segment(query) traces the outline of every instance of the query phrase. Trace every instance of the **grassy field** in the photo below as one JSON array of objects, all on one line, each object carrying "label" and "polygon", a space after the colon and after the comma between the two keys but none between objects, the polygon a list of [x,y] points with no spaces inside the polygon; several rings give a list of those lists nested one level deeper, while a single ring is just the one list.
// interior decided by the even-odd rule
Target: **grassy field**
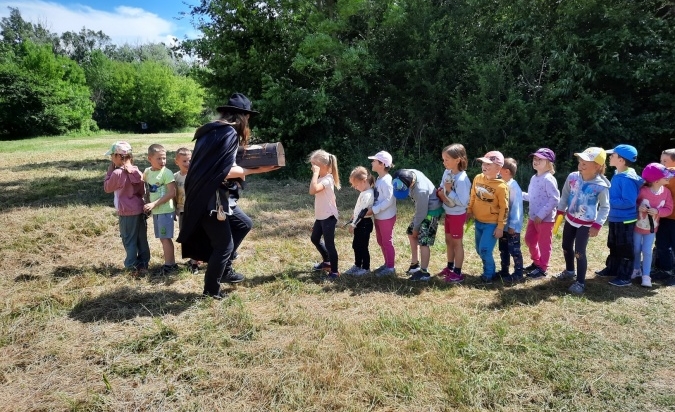
[{"label": "grassy field", "polygon": [[[547,278],[510,287],[479,285],[480,261],[472,246],[472,229],[465,240],[467,281],[462,286],[448,286],[434,278],[427,284],[411,284],[403,278],[346,278],[327,283],[308,270],[320,258],[308,239],[313,221],[313,198],[307,194],[307,182],[252,179],[240,205],[254,220],[256,226],[243,245],[235,267],[249,278],[224,301],[201,300],[202,277],[182,272],[169,277],[132,278],[122,270],[123,252],[110,195],[103,193],[102,184],[108,160],[102,155],[119,135],[90,138],[56,138],[3,143],[0,152],[0,274],[0,411],[207,411],[371,411],[541,411],[658,411],[675,410],[674,288],[613,288],[591,274],[604,263],[606,230],[590,242],[588,292],[581,297],[567,295],[567,287]],[[163,143],[172,152],[182,145],[190,145],[190,134],[125,136],[139,154],[151,143]],[[398,269],[408,268],[409,252],[404,232],[412,214],[411,202],[400,202],[396,239]],[[346,230],[340,230],[337,239],[342,271],[352,265],[351,238]],[[353,206],[358,192],[345,187],[337,198],[343,219]],[[438,272],[445,265],[445,248],[440,235],[433,249],[431,271]],[[151,269],[162,264],[160,243],[151,239]],[[551,273],[563,269],[562,251],[556,239]],[[373,234],[371,248],[374,268],[383,262]],[[138,156],[137,165],[148,166],[144,156]]]}]

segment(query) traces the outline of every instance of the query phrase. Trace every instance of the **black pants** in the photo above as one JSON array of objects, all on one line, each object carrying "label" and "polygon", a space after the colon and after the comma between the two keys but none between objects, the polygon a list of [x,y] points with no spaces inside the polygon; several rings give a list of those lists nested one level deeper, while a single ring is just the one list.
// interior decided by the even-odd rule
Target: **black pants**
[{"label": "black pants", "polygon": [[509,274],[510,257],[513,257],[514,265],[514,275],[518,276],[522,276],[523,272],[523,258],[521,248],[521,244],[520,233],[509,234],[508,231],[504,231],[503,236],[499,239],[498,243],[501,261],[501,269],[505,274]]},{"label": "black pants", "polygon": [[370,261],[369,244],[370,236],[373,230],[373,218],[363,218],[354,229],[354,235],[352,243],[352,247],[354,251],[355,261],[355,265],[363,269],[370,270]]},{"label": "black pants", "polygon": [[225,271],[226,265],[230,258],[233,248],[232,236],[229,222],[217,220],[215,212],[213,215],[204,214],[199,222],[209,238],[212,249],[212,252],[209,258],[207,267],[204,278],[204,293],[212,295],[218,293],[220,289],[220,281]]},{"label": "black pants", "polygon": [[240,245],[252,228],[253,223],[250,217],[243,212],[240,207],[237,206],[232,209],[232,215],[227,217],[231,231],[233,247],[232,253],[226,264],[225,273],[228,274],[232,272],[232,258],[231,258],[238,249]]},{"label": "black pants", "polygon": [[562,244],[563,252],[566,266],[566,270],[571,272],[575,270],[575,258],[577,265],[577,281],[583,285],[585,282],[585,277],[587,269],[587,263],[586,250],[589,239],[590,226],[575,227],[567,222],[565,222],[564,226]]},{"label": "black pants", "polygon": [[675,219],[660,218],[659,225],[655,239],[657,254],[655,263],[659,269],[668,271],[673,269],[673,261],[672,252],[675,245]]},{"label": "black pants", "polygon": [[633,267],[634,254],[633,247],[633,234],[636,223],[609,222],[609,231],[607,243],[609,254],[606,261],[606,265],[610,274],[616,276],[620,279],[626,280],[630,280]]},{"label": "black pants", "polygon": [[335,245],[335,231],[337,220],[335,216],[330,216],[329,218],[321,220],[315,220],[312,231],[311,237],[311,241],[322,256],[323,262],[330,262],[331,266],[331,273],[338,273],[338,254]]}]

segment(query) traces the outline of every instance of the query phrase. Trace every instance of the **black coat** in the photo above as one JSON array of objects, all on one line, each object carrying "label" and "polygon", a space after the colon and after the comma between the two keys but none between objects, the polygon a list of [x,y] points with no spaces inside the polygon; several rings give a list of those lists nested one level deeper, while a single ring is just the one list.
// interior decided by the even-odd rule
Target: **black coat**
[{"label": "black coat", "polygon": [[223,183],[235,161],[238,144],[238,135],[233,127],[220,121],[215,121],[200,127],[195,133],[195,145],[185,183],[185,200],[182,226],[177,241],[182,244],[182,257],[204,261],[208,261],[212,251],[210,240],[203,229],[200,222],[203,216],[209,214],[215,206],[215,196],[216,190],[220,190],[222,204],[227,208],[228,197],[227,188]]}]

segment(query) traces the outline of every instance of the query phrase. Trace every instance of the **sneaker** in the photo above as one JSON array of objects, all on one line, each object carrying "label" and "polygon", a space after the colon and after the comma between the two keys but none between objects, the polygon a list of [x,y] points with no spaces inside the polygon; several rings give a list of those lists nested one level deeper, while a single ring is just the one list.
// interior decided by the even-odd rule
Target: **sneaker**
[{"label": "sneaker", "polygon": [[385,266],[385,268],[376,272],[376,276],[379,277],[394,276],[395,274],[395,268],[389,268]]},{"label": "sneaker", "polygon": [[673,272],[665,270],[659,269],[652,271],[651,276],[653,280],[657,280],[661,281],[663,280],[667,281],[673,276]]},{"label": "sneaker", "polygon": [[641,269],[634,269],[631,275],[631,280],[632,280],[643,277],[642,276],[642,274]]},{"label": "sneaker", "polygon": [[584,293],[585,289],[585,285],[581,283],[577,282],[576,282],[570,286],[568,290],[570,292],[574,294],[580,295]]},{"label": "sneaker", "polygon": [[237,259],[238,255],[238,252],[236,251],[234,251],[231,256],[231,259],[232,261]]},{"label": "sneaker", "polygon": [[510,276],[508,269],[505,270],[503,269],[495,273],[495,278],[502,278]]},{"label": "sneaker", "polygon": [[595,276],[604,277],[609,277],[613,275],[611,275],[608,267],[606,267],[600,270],[596,270],[594,273],[597,275]]},{"label": "sneaker", "polygon": [[352,276],[359,277],[363,276],[369,273],[369,271],[368,269],[360,268],[358,270],[352,273]]},{"label": "sneaker", "polygon": [[319,262],[313,266],[313,271],[330,270],[331,268],[330,262]]},{"label": "sneaker", "polygon": [[512,275],[502,277],[502,281],[506,284],[513,284],[520,283],[524,281],[523,275],[512,274]]},{"label": "sneaker", "polygon": [[222,277],[221,282],[222,283],[228,283],[233,284],[240,283],[245,280],[245,276],[233,270],[227,275]]},{"label": "sneaker", "polygon": [[616,278],[614,279],[609,281],[608,283],[613,286],[622,287],[629,286],[633,283],[629,280]]},{"label": "sneaker", "polygon": [[452,270],[446,267],[436,275],[439,277],[446,277],[455,272],[452,271]]},{"label": "sneaker", "polygon": [[465,278],[463,274],[458,274],[451,270],[449,274],[445,276],[443,280],[448,283],[458,283],[462,282]]},{"label": "sneaker", "polygon": [[429,281],[431,276],[428,271],[420,268],[416,271],[412,273],[412,275],[407,279],[410,281],[422,281],[424,282]]},{"label": "sneaker", "polygon": [[491,285],[493,282],[493,278],[491,277],[486,277],[485,275],[481,275],[480,278],[481,283],[484,285]]},{"label": "sneaker", "polygon": [[541,278],[547,276],[547,272],[538,267],[536,267],[536,268],[527,274],[527,277],[531,279],[536,279]]},{"label": "sneaker", "polygon": [[675,277],[672,277],[672,276],[664,280],[663,285],[664,286],[675,286]]},{"label": "sneaker", "polygon": [[190,264],[190,272],[194,275],[198,275],[199,273],[199,265],[195,263],[196,264]]},{"label": "sneaker", "polygon": [[164,276],[177,272],[179,268],[177,264],[169,265],[164,264],[160,269],[158,274]]},{"label": "sneaker", "polygon": [[536,269],[538,267],[533,263],[528,266],[523,268],[523,271],[526,273],[528,273]]},{"label": "sneaker", "polygon": [[340,275],[339,272],[334,272],[330,273],[326,276],[327,280],[334,281],[338,279]]},{"label": "sneaker", "polygon": [[576,273],[573,271],[571,271],[564,270],[553,277],[557,280],[571,280],[576,278]]},{"label": "sneaker", "polygon": [[643,287],[650,288],[652,287],[651,278],[651,277],[647,275],[641,277],[641,286]]},{"label": "sneaker", "polygon": [[387,269],[387,266],[384,264],[374,270],[373,273],[376,273],[381,271]]},{"label": "sneaker", "polygon": [[407,274],[411,275],[421,270],[419,263],[414,263],[416,264],[411,264],[406,272]]},{"label": "sneaker", "polygon": [[362,269],[354,264],[351,268],[343,272],[343,274],[348,275],[354,275],[354,273]]},{"label": "sneaker", "polygon": [[203,293],[203,297],[210,297],[216,300],[222,300],[227,298],[228,296],[227,292],[220,290],[219,292],[215,294],[211,294],[206,292]]}]

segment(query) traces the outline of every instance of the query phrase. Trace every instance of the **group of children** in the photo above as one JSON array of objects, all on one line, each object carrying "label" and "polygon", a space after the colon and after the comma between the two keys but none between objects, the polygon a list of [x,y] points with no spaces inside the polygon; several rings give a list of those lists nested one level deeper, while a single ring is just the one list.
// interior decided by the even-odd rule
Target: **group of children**
[{"label": "group of children", "polygon": [[[147,218],[152,215],[155,237],[161,241],[164,259],[164,263],[160,270],[160,274],[169,274],[179,269],[176,263],[173,240],[174,234],[174,221],[178,220],[180,229],[182,225],[182,215],[185,198],[184,185],[192,154],[191,150],[183,147],[176,151],[175,162],[179,169],[175,174],[166,167],[166,150],[162,145],[154,144],[149,146],[147,156],[150,166],[142,173],[133,163],[133,155],[131,145],[123,140],[114,143],[105,155],[112,157],[104,182],[104,190],[108,193],[114,193],[114,204],[118,214],[120,234],[126,254],[124,264],[125,268],[138,275],[147,274],[150,257],[150,250],[147,238]],[[197,262],[190,262],[193,273],[198,271]]]},{"label": "group of children", "polygon": [[[526,277],[535,279],[547,276],[552,249],[553,236],[563,222],[562,246],[566,269],[555,275],[554,279],[574,281],[568,290],[576,294],[584,293],[587,267],[586,248],[590,237],[597,236],[605,221],[609,220],[607,268],[595,273],[613,278],[609,283],[615,286],[628,286],[638,277],[643,287],[651,287],[652,248],[656,236],[661,268],[672,276],[672,251],[675,247],[673,234],[658,237],[660,218],[675,224],[673,205],[675,166],[675,149],[664,150],[659,163],[649,163],[639,177],[632,167],[637,159],[637,150],[632,146],[622,144],[611,150],[593,147],[576,154],[578,170],[569,174],[561,192],[554,177],[556,154],[546,147],[530,154],[535,173],[530,180],[527,192],[522,192],[514,177],[517,170],[517,160],[505,157],[498,151],[490,151],[480,158],[482,172],[471,181],[465,171],[468,165],[466,150],[462,144],[453,144],[444,148],[441,155],[446,169],[437,187],[420,170],[403,168],[392,174],[393,157],[384,150],[371,157],[371,170],[379,176],[375,181],[366,168],[359,166],[350,173],[350,185],[360,192],[348,226],[353,235],[354,265],[343,274],[361,276],[371,272],[368,244],[373,227],[384,258],[384,264],[372,271],[377,277],[396,274],[393,232],[396,221],[396,200],[411,198],[415,205],[415,213],[407,231],[411,254],[411,264],[406,272],[410,281],[428,281],[432,276],[429,272],[430,248],[434,244],[439,221],[443,214],[447,261],[447,265],[438,275],[447,283],[458,283],[464,280],[462,268],[464,258],[463,237],[466,224],[474,220],[476,250],[482,261],[481,283],[490,284],[496,279],[508,284],[520,282]],[[335,190],[340,188],[336,156],[317,149],[308,156],[313,173],[309,193],[315,196],[315,219],[311,239],[323,260],[314,266],[314,270],[326,270],[330,279],[339,278],[335,233],[338,220]],[[524,201],[530,204],[525,236],[532,263],[524,268],[520,244]],[[610,166],[616,169],[611,181],[604,177],[608,153]],[[498,271],[492,253],[498,243],[501,267]],[[509,272],[511,257],[514,262],[514,272]]]}]

